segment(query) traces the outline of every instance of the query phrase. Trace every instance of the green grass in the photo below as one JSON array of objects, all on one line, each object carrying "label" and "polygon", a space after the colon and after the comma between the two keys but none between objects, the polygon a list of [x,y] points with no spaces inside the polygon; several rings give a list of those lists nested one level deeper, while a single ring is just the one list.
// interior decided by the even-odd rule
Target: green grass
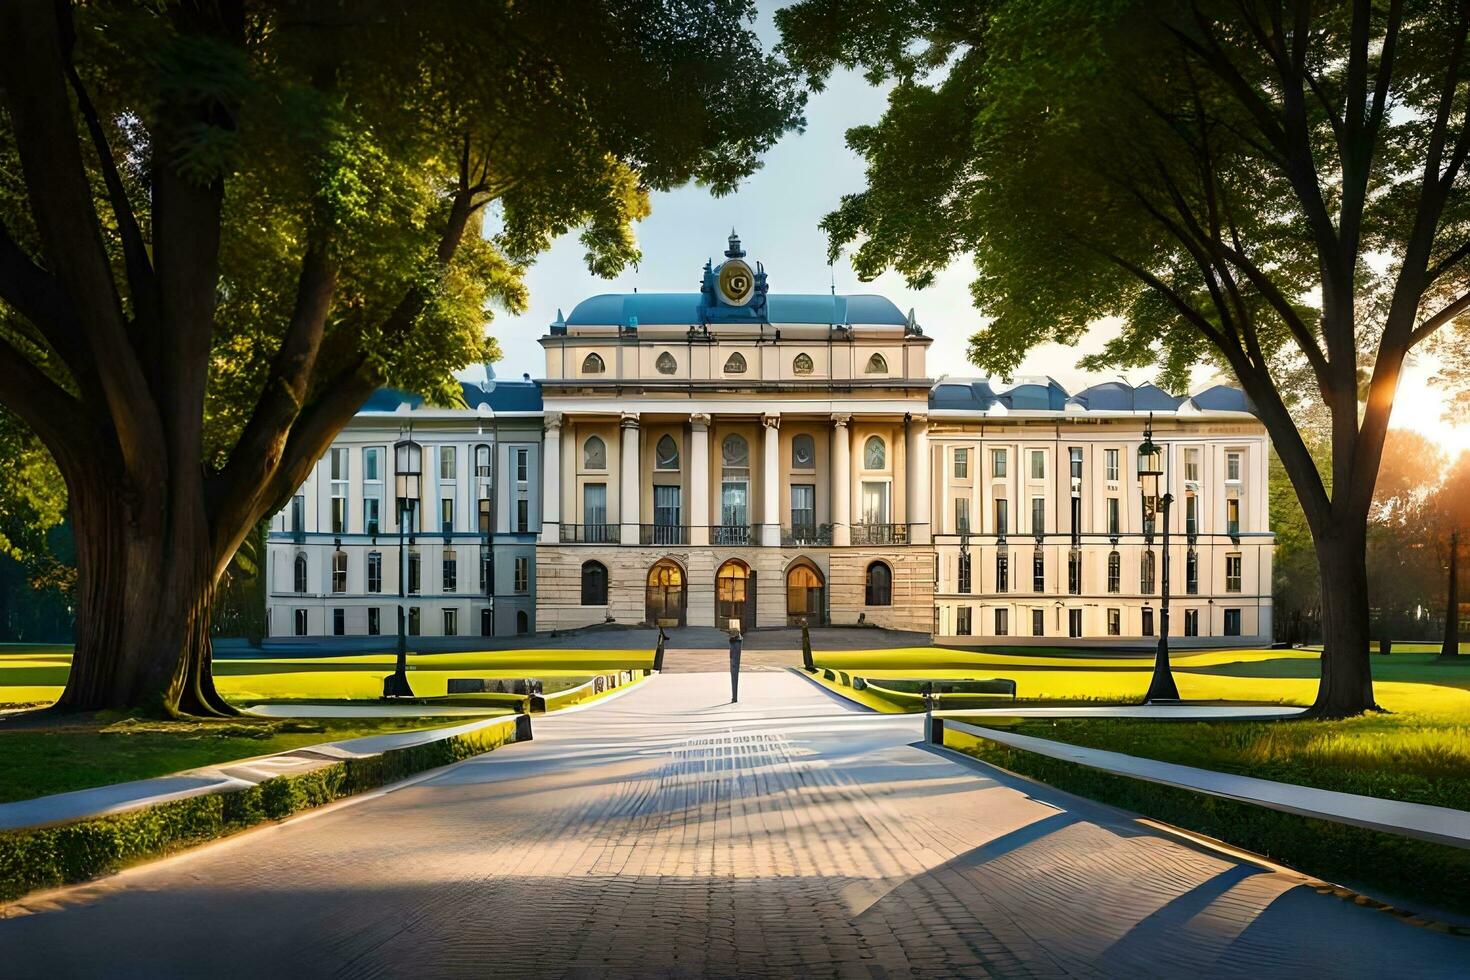
[{"label": "green grass", "polygon": [[462,722],[470,719],[383,718],[379,719],[327,719],[304,721],[241,721],[188,723],[123,721],[107,724],[58,722],[43,728],[9,730],[0,723],[0,757],[5,761],[0,773],[0,803],[145,778],[332,741],[391,732],[415,730]]},{"label": "green grass", "polygon": [[[233,659],[215,661],[215,679],[221,694],[236,704],[288,700],[378,699],[382,692],[382,678],[394,671],[394,656],[390,653],[330,657]],[[445,696],[450,677],[524,678],[574,677],[623,669],[650,668],[652,651],[572,650],[529,650],[409,655],[410,682],[419,697]],[[59,697],[70,668],[70,648],[63,646],[0,646],[0,704],[50,704]]]}]

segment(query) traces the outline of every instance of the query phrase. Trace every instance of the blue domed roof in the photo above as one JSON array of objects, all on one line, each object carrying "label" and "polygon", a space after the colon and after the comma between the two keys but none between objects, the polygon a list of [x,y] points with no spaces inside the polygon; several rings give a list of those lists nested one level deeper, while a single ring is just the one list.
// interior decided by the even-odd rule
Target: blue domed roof
[{"label": "blue domed roof", "polygon": [[[669,325],[690,326],[705,323],[701,293],[632,293],[596,295],[580,302],[566,318],[566,324],[572,326],[613,325]],[[835,325],[907,325],[908,319],[888,298],[870,294],[844,295],[814,294],[770,294],[767,298],[767,323]]]}]

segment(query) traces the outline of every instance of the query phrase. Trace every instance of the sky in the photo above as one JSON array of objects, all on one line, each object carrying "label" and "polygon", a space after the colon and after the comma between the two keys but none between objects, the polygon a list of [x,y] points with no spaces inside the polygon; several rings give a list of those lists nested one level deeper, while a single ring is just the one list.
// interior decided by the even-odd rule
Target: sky
[{"label": "sky", "polygon": [[[846,146],[844,135],[848,128],[877,120],[887,97],[855,72],[838,72],[824,91],[809,97],[805,132],[789,134],[766,155],[763,167],[733,194],[718,199],[694,185],[652,196],[652,214],[636,227],[642,263],[611,280],[589,274],[575,233],[562,237],[525,275],[531,298],[527,312],[516,317],[497,310],[490,328],[505,356],[493,369],[500,378],[544,375],[544,352],[537,342],[560,310],[568,313],[582,299],[605,292],[698,292],[704,261],[721,256],[732,228],[738,230],[750,260],[764,263],[772,292],[815,293],[835,288],[838,293],[871,292],[886,296],[905,312],[912,308],[923,331],[934,339],[928,359],[931,376],[976,376],[980,372],[966,360],[967,340],[984,321],[967,292],[974,266],[962,257],[923,291],[909,289],[900,275],[890,272],[866,283],[859,281],[845,256],[829,267],[820,219],[837,205],[842,195],[865,187],[863,160]],[[1116,322],[1100,320],[1076,348],[1047,343],[1032,350],[1017,375],[1052,376],[1070,391],[1120,377],[1135,385],[1153,380],[1153,370],[1088,374],[1075,366],[1082,356],[1098,349],[1117,329]],[[1414,428],[1452,450],[1470,449],[1470,427],[1450,427],[1442,419],[1443,395],[1429,383],[1434,364],[1420,361],[1406,371],[1391,424]],[[758,30],[769,44],[775,38],[768,11],[763,11]],[[483,372],[472,367],[463,376],[478,379]],[[1206,382],[1213,372],[1200,371],[1199,382]]]}]

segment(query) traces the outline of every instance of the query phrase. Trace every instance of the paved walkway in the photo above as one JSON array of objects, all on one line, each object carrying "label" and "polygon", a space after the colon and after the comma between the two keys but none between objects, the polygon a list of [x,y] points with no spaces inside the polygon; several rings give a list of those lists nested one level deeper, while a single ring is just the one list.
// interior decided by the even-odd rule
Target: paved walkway
[{"label": "paved walkway", "polygon": [[589,710],[537,719],[536,740],[479,757],[392,792],[329,809],[70,891],[0,923],[0,969],[7,977],[128,976],[558,977],[899,976],[1463,976],[1470,944],[1304,888],[1297,879],[1189,846],[1104,807],[1012,779],[920,743],[921,717],[865,715],[794,673],[759,672],[743,678],[741,705],[727,705],[726,679],[718,674],[669,674]]}]

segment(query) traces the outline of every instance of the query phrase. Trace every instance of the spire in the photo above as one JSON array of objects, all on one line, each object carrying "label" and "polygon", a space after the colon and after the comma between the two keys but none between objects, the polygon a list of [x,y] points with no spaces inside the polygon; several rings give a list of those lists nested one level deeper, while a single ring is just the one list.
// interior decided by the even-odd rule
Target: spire
[{"label": "spire", "polygon": [[728,240],[728,250],[724,253],[727,258],[743,258],[746,253],[742,248],[740,239],[736,231],[732,226],[732,230]]}]

